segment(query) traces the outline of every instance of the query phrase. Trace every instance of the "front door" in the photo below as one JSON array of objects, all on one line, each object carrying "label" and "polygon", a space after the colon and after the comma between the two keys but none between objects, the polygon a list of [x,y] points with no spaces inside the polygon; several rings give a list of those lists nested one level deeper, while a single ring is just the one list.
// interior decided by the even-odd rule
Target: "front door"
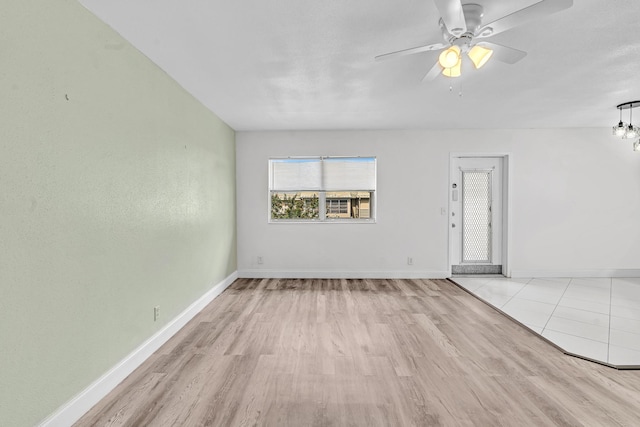
[{"label": "front door", "polygon": [[502,274],[502,267],[503,195],[503,157],[455,157],[452,163],[450,197],[451,256],[452,274]]}]

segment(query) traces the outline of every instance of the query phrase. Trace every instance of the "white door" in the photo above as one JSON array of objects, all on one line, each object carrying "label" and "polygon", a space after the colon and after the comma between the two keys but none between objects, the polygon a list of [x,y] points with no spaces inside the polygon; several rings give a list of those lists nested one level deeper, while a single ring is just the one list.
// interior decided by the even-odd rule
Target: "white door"
[{"label": "white door", "polygon": [[503,157],[455,157],[452,163],[450,197],[450,256],[453,274],[502,274],[503,208]]}]

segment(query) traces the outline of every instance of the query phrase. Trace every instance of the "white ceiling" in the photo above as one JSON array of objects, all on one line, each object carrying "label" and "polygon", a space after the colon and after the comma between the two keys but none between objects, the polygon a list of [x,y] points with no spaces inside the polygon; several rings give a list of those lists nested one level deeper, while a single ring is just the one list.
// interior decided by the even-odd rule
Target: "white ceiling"
[{"label": "white ceiling", "polygon": [[[79,1],[133,44],[235,130],[352,129],[507,128],[610,127],[618,121],[617,103],[640,99],[640,41],[638,34],[640,3],[636,0],[576,0],[571,8],[498,34],[489,40],[527,51],[529,55],[513,66],[493,60],[480,70],[466,67],[461,78],[451,79],[441,76],[429,83],[420,80],[436,61],[438,52],[429,52],[382,61],[373,61],[377,54],[443,41],[438,25],[439,13],[431,0],[82,0]],[[532,4],[537,0],[476,0],[485,8],[485,24]]]}]

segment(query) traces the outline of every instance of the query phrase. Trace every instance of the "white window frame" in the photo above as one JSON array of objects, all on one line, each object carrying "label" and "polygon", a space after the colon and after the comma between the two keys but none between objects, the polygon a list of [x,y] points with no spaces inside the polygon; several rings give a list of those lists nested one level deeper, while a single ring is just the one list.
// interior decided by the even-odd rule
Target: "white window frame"
[{"label": "white window frame", "polygon": [[[290,156],[288,157],[270,157],[268,162],[269,166],[268,171],[269,176],[268,201],[268,208],[267,213],[268,223],[274,224],[309,223],[332,223],[355,224],[371,224],[376,223],[377,213],[377,156]],[[326,190],[322,188],[318,190],[303,189],[295,190],[279,190],[273,188],[273,179],[272,161],[295,159],[303,160],[307,159],[324,161],[326,159],[350,159],[352,158],[373,159],[374,165],[374,189],[359,189],[347,188],[339,190]],[[276,192],[285,193],[296,193],[314,191],[318,193],[319,207],[319,217],[316,219],[303,219],[299,218],[289,219],[273,219],[271,214],[272,204],[272,194]],[[327,208],[326,201],[326,193],[336,193],[337,192],[369,192],[370,196],[369,203],[369,218],[328,218],[326,212]]]}]

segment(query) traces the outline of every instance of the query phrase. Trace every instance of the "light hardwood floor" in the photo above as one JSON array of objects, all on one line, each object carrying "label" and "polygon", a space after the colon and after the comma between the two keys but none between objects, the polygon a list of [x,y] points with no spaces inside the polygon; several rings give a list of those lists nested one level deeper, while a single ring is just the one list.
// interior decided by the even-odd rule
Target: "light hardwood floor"
[{"label": "light hardwood floor", "polygon": [[78,426],[128,425],[143,426],[253,426],[438,426],[544,426],[548,425],[593,426],[640,426],[640,371],[620,371],[568,356],[446,280],[313,280],[239,279],[207,307],[198,316],[78,422]]}]

